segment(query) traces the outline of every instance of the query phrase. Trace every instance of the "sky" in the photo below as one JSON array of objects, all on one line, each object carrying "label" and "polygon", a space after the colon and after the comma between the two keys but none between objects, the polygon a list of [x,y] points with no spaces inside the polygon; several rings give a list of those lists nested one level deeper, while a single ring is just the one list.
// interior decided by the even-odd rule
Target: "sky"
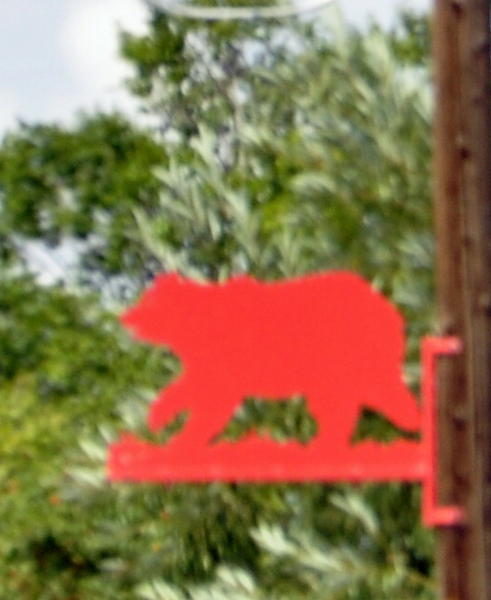
[{"label": "sky", "polygon": [[[137,104],[125,90],[123,80],[131,74],[128,66],[118,58],[118,32],[121,28],[136,33],[144,33],[148,12],[142,0],[0,0],[0,141],[8,131],[15,131],[19,122],[34,123],[60,123],[70,126],[80,111],[109,110],[116,109],[133,116],[137,114]],[[403,6],[417,10],[424,10],[430,7],[431,0],[337,0],[348,21],[362,27],[372,19],[386,27],[393,23],[396,7]],[[43,283],[51,283],[59,278],[66,279],[67,265],[77,262],[77,252],[73,244],[48,251],[40,242],[30,242],[26,247],[30,264]],[[163,2],[177,2],[180,0],[159,0]],[[303,0],[293,0],[300,4]]]},{"label": "sky", "polygon": [[[38,123],[62,122],[69,125],[79,110],[91,111],[95,109],[109,110],[115,108],[131,114],[136,114],[136,102],[126,93],[122,82],[130,73],[127,66],[118,57],[117,31],[121,27],[136,33],[144,33],[147,10],[141,0],[0,0],[0,138],[9,130],[15,130],[17,122]],[[429,8],[431,0],[407,0],[401,3],[396,0],[337,0],[348,20],[361,26],[371,18],[386,26],[392,21],[396,6],[404,6],[420,10]]]}]

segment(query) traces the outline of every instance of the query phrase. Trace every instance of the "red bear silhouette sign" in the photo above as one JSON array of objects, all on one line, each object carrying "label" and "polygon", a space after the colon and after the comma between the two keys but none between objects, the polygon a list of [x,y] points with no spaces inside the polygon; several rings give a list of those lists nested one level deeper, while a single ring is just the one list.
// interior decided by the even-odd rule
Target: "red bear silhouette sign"
[{"label": "red bear silhouette sign", "polygon": [[[275,283],[264,283],[245,276],[233,278],[222,284],[202,284],[186,280],[175,274],[159,276],[136,305],[123,315],[122,322],[138,339],[170,348],[182,361],[182,375],[161,392],[151,407],[148,424],[151,431],[159,431],[183,411],[190,413],[184,429],[165,445],[152,444],[127,434],[111,447],[108,466],[110,478],[146,481],[205,481],[216,480],[279,481],[389,479],[421,480],[427,470],[421,443],[416,441],[399,440],[389,445],[370,441],[352,445],[351,440],[363,407],[375,409],[403,430],[420,431],[421,413],[418,403],[403,381],[402,372],[405,344],[403,319],[394,306],[359,276],[346,272],[331,272]],[[215,441],[245,398],[258,397],[273,401],[300,395],[305,398],[309,411],[317,421],[318,433],[306,446],[296,441],[281,443],[251,434],[235,442]]]}]

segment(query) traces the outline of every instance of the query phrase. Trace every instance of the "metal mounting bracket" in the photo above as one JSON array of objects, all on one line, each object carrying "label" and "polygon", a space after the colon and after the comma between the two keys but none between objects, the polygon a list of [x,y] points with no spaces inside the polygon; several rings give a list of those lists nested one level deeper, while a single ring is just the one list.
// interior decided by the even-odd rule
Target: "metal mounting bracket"
[{"label": "metal mounting bracket", "polygon": [[438,502],[438,488],[437,484],[438,468],[438,424],[437,383],[436,370],[438,357],[445,355],[454,355],[462,352],[462,341],[457,337],[429,337],[424,338],[422,344],[422,365],[423,369],[422,388],[423,412],[423,448],[427,470],[423,481],[422,514],[423,523],[429,527],[440,527],[465,525],[467,515],[464,509],[455,505],[441,506]]}]

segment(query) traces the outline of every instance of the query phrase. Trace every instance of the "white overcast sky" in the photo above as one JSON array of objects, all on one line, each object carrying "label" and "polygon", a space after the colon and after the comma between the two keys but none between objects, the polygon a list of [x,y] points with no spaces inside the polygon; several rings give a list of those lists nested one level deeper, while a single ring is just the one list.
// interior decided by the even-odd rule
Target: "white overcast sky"
[{"label": "white overcast sky", "polygon": [[[115,107],[128,111],[135,107],[120,83],[128,72],[126,67],[117,57],[117,33],[118,25],[138,33],[144,31],[147,12],[140,0],[0,0],[0,138],[7,129],[14,129],[19,119],[29,123],[60,121],[67,123],[79,109],[91,110],[95,108],[108,109]],[[393,17],[395,7],[402,4],[396,0],[337,0],[348,19],[360,25],[371,17],[383,24],[388,24]],[[419,9],[429,8],[430,0],[407,0],[401,5]]]}]

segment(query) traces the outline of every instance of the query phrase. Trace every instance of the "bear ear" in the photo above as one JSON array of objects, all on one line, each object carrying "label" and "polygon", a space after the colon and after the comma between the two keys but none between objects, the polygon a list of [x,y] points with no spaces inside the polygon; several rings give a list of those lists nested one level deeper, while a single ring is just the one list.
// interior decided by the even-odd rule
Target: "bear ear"
[{"label": "bear ear", "polygon": [[173,285],[177,283],[184,283],[186,280],[176,271],[170,271],[172,272],[162,273],[157,275],[150,289],[153,289],[168,285]]}]

